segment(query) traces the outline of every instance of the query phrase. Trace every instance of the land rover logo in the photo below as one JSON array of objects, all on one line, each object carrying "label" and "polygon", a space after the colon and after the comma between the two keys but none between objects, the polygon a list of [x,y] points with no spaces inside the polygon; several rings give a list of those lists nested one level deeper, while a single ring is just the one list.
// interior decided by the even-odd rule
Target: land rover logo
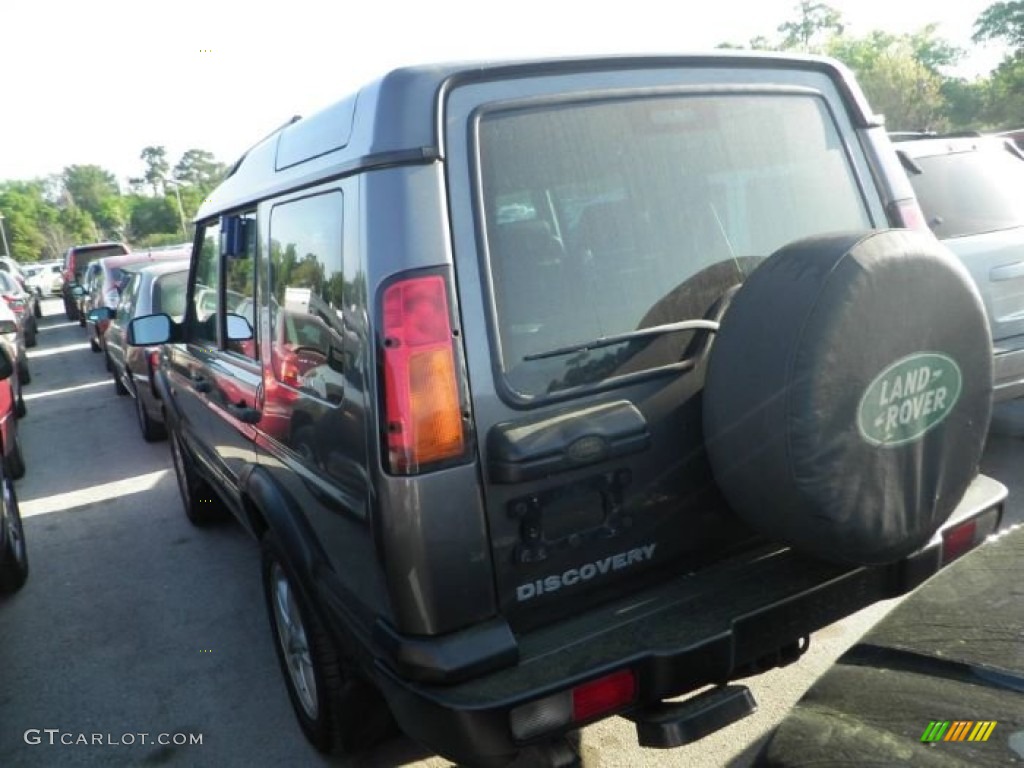
[{"label": "land rover logo", "polygon": [[861,436],[870,444],[885,447],[901,445],[916,440],[944,420],[956,403],[962,390],[962,377],[959,367],[953,359],[941,353],[921,352],[909,355],[891,364],[875,377],[862,396],[858,410],[858,425]]},{"label": "land rover logo", "polygon": [[571,461],[577,463],[591,462],[603,458],[607,451],[607,444],[605,440],[599,436],[592,435],[580,438],[571,443],[568,447],[566,452]]}]

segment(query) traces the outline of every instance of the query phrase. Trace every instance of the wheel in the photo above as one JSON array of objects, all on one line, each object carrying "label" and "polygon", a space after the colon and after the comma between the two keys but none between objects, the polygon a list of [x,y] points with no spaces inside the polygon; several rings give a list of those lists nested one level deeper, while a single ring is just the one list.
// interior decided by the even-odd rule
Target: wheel
[{"label": "wheel", "polygon": [[364,749],[385,737],[394,726],[387,705],[374,687],[352,674],[334,646],[323,625],[297,586],[298,581],[273,532],[267,531],[261,542],[263,583],[270,624],[279,661],[293,708],[306,738],[321,752],[352,753]]},{"label": "wheel", "polygon": [[205,480],[199,477],[176,431],[170,429],[168,432],[177,482],[185,513],[190,522],[199,527],[206,526],[224,519],[225,515],[222,503]]},{"label": "wheel", "polygon": [[112,364],[108,354],[105,358],[107,370],[111,372],[114,384],[116,394],[120,396],[128,395],[128,391],[123,382],[117,370]]},{"label": "wheel", "polygon": [[755,270],[732,297],[711,347],[703,398],[704,438],[715,479],[732,509],[754,529],[810,555],[838,562],[870,566],[895,561],[921,548],[949,517],[977,475],[992,408],[993,365],[990,334],[980,294],[963,265],[933,238],[905,229],[809,237],[781,248]]},{"label": "wheel", "polygon": [[[101,352],[101,348],[97,340],[94,336],[90,336],[89,342],[91,351],[95,353]],[[107,367],[109,371],[110,364],[108,358],[107,363]]]},{"label": "wheel", "polygon": [[42,313],[41,304],[37,299],[34,304],[34,316],[37,318],[42,318]]},{"label": "wheel", "polygon": [[164,424],[153,419],[149,415],[146,411],[145,406],[136,388],[134,399],[137,419],[143,439],[147,442],[156,442],[167,438],[167,434],[166,429]]},{"label": "wheel", "polygon": [[0,515],[0,525],[4,526],[3,546],[0,550],[0,593],[10,593],[16,591],[25,583],[28,573],[28,561],[22,522],[13,483],[10,478],[5,477],[1,479],[3,511]]},{"label": "wheel", "polygon": [[77,319],[77,314],[72,304],[65,298],[64,302],[65,312],[66,319],[70,321]]},{"label": "wheel", "polygon": [[9,454],[5,453],[3,457],[4,474],[14,479],[21,479],[26,474],[26,466],[23,455],[20,440],[15,428],[13,442],[13,446]]},{"label": "wheel", "polygon": [[18,364],[17,375],[18,373],[19,384],[24,385],[31,383],[31,376],[28,365],[27,360],[23,360]]},{"label": "wheel", "polygon": [[34,348],[37,344],[37,330],[34,321],[30,327],[26,327],[24,337],[26,348]]},{"label": "wheel", "polygon": [[78,318],[78,323],[80,327],[86,327],[86,318],[84,314],[80,312],[76,312],[77,320]]},{"label": "wheel", "polygon": [[20,386],[16,400],[15,407],[15,414],[16,418],[23,418],[27,413],[27,409],[23,395],[20,391]]}]

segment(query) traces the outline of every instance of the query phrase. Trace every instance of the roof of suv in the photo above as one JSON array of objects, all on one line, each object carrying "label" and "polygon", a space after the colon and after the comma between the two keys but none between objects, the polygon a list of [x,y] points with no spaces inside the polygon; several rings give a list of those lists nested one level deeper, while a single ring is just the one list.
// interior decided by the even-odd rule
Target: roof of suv
[{"label": "roof of suv", "polygon": [[672,71],[704,68],[810,71],[828,74],[856,108],[850,119],[861,128],[878,124],[848,69],[835,59],[818,56],[742,51],[717,51],[713,53],[665,56],[614,56],[518,61],[499,61],[428,65],[397,69],[306,119],[294,118],[254,146],[235,164],[228,176],[197,213],[197,220],[287,189],[321,180],[328,175],[340,175],[378,166],[442,158],[440,109],[448,93],[455,87],[470,83],[514,78],[606,72],[611,80],[616,74],[640,70],[664,71],[664,85],[682,84]]},{"label": "roof of suv", "polygon": [[914,158],[973,151],[1003,147],[1012,152],[1012,141],[1002,136],[974,134],[970,135],[958,134],[943,135],[927,134],[897,134],[889,134],[894,141],[896,149],[912,159]]}]

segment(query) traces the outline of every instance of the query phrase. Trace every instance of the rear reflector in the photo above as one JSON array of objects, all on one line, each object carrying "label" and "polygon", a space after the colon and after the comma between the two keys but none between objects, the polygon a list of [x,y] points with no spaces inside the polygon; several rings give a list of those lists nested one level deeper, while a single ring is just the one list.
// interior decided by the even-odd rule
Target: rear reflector
[{"label": "rear reflector", "polygon": [[984,542],[986,538],[994,532],[1000,519],[1000,508],[992,508],[983,513],[946,530],[942,534],[942,563],[945,565],[960,557]]},{"label": "rear reflector", "polygon": [[614,710],[632,702],[636,694],[635,679],[632,670],[624,670],[577,687],[573,689],[573,721],[581,722]]},{"label": "rear reflector", "polygon": [[451,325],[449,304],[445,279],[438,274],[401,280],[391,285],[383,293],[383,377],[385,398],[384,413],[389,471],[400,474],[412,474],[423,470],[426,465],[463,456],[466,445],[460,399],[460,385]]},{"label": "rear reflector", "polygon": [[619,671],[554,695],[515,708],[510,714],[510,727],[516,739],[523,741],[575,724],[580,724],[606,714],[610,714],[634,702],[636,695],[636,684],[634,672],[628,669]]}]

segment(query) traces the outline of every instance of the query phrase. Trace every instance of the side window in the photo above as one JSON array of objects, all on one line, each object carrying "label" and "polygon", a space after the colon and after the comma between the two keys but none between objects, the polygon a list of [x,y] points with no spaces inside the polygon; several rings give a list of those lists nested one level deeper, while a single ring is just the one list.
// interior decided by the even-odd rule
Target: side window
[{"label": "side window", "polygon": [[136,299],[140,277],[139,273],[126,273],[124,278],[125,283],[119,304],[116,311],[116,319],[119,325],[124,326],[131,319]]},{"label": "side window", "polygon": [[242,341],[229,341],[226,346],[227,349],[253,359],[257,357],[258,346],[255,342],[256,331],[255,294],[257,234],[255,213],[248,213],[241,216],[246,225],[246,237],[243,251],[226,259],[225,268],[226,289],[225,294],[225,312],[244,316],[253,330],[253,339]]},{"label": "side window", "polygon": [[192,311],[187,314],[185,336],[188,342],[216,348],[219,344],[217,325],[217,316],[220,305],[220,227],[218,221],[214,220],[203,225],[203,238],[202,245],[197,257],[194,280],[191,293]]},{"label": "side window", "polygon": [[157,279],[153,288],[153,296],[152,309],[153,313],[163,313],[168,315],[176,322],[180,322],[185,314],[185,300],[187,276],[187,270],[164,275]]},{"label": "side window", "polygon": [[342,396],[343,350],[343,313],[345,286],[342,264],[343,200],[341,192],[332,192],[274,206],[270,221],[270,320],[272,340],[273,372],[282,383],[332,402],[339,402]]}]

